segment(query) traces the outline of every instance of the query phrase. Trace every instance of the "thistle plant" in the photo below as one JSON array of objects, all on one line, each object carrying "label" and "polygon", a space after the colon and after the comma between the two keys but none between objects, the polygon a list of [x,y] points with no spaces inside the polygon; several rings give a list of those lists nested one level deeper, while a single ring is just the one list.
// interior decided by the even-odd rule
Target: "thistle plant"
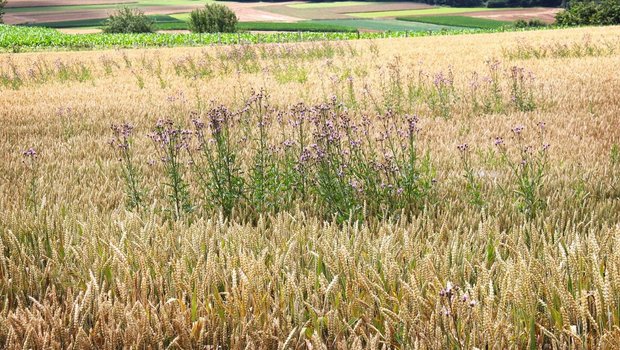
[{"label": "thistle plant", "polygon": [[164,166],[165,174],[167,178],[166,186],[169,188],[168,198],[173,219],[178,220],[185,214],[190,213],[193,209],[190,199],[189,185],[184,178],[185,165],[183,154],[188,147],[192,132],[188,130],[183,130],[175,126],[173,121],[169,120],[159,120],[155,126],[154,131],[149,135],[155,146],[156,151]]},{"label": "thistle plant", "polygon": [[513,66],[509,72],[509,76],[511,85],[511,101],[517,109],[524,112],[534,110],[536,106],[533,87],[535,80],[534,75],[530,72],[526,72],[524,68]]},{"label": "thistle plant", "polygon": [[450,69],[447,74],[440,72],[435,75],[433,81],[433,86],[434,88],[431,93],[428,100],[429,105],[435,116],[438,116],[445,119],[449,119],[451,116],[452,107],[457,99],[456,92],[454,85],[454,79],[452,71]]},{"label": "thistle plant", "polygon": [[471,342],[474,341],[467,330],[472,327],[471,323],[478,304],[477,301],[472,298],[469,293],[461,289],[458,285],[454,285],[452,282],[448,281],[445,288],[442,288],[439,293],[438,307],[440,307],[439,314],[439,325],[446,338],[449,348],[463,349],[467,349],[471,347]]},{"label": "thistle plant", "polygon": [[23,157],[23,161],[30,174],[26,198],[26,205],[36,216],[38,213],[38,154],[34,148],[30,148],[23,152],[22,153]]},{"label": "thistle plant", "polygon": [[[393,144],[390,145],[392,160],[386,164],[395,177],[395,186],[396,194],[402,199],[399,204],[399,208],[403,208],[413,211],[422,208],[426,199],[428,198],[431,192],[433,184],[433,172],[430,160],[430,154],[421,155],[418,145],[418,135],[420,131],[419,123],[420,121],[416,115],[405,116],[405,126],[397,133],[401,140],[398,143],[400,150],[396,153]],[[388,132],[386,135],[392,144],[391,136]]]},{"label": "thistle plant", "polygon": [[339,125],[339,115],[336,110],[336,100],[334,97],[329,104],[314,106],[312,120],[314,128],[313,133],[315,143],[308,146],[314,171],[314,189],[320,201],[326,205],[327,213],[335,215],[340,222],[350,217],[359,218],[361,207],[356,195],[357,191],[364,191],[352,177],[349,168],[348,155],[342,145],[342,135]]},{"label": "thistle plant", "polygon": [[119,125],[113,124],[111,128],[113,136],[109,143],[116,153],[121,166],[122,177],[125,184],[126,204],[127,210],[135,210],[140,213],[144,205],[144,193],[141,187],[141,174],[133,159],[132,140],[134,126],[128,123]]},{"label": "thistle plant", "polygon": [[250,184],[251,198],[253,205],[258,212],[264,212],[269,206],[272,210],[278,191],[274,191],[277,186],[278,175],[275,163],[269,149],[269,141],[267,137],[267,130],[270,125],[271,121],[268,111],[267,96],[265,91],[253,92],[246,104],[246,118],[249,122],[246,132],[246,138],[254,147],[254,158],[250,176]]},{"label": "thistle plant", "polygon": [[235,114],[224,106],[211,109],[207,114],[208,124],[196,118],[192,120],[194,131],[198,144],[196,155],[191,157],[205,197],[212,201],[218,209],[222,211],[226,218],[230,218],[235,208],[239,206],[244,196],[244,189],[245,185],[237,155],[237,149],[236,144],[232,137],[234,131],[233,127]]},{"label": "thistle plant", "polygon": [[465,143],[458,146],[457,147],[459,151],[465,179],[466,181],[466,190],[471,204],[479,207],[485,204],[482,193],[482,184],[480,180],[476,175],[474,170],[471,164],[471,154],[468,143]]},{"label": "thistle plant", "polygon": [[15,63],[12,59],[8,59],[8,72],[5,72],[4,69],[0,73],[0,85],[11,88],[14,90],[18,90],[24,83],[24,77]]},{"label": "thistle plant", "polygon": [[99,57],[99,62],[103,65],[104,71],[106,76],[111,76],[113,73],[115,68],[120,70],[120,66],[112,57],[105,55],[103,55]]},{"label": "thistle plant", "polygon": [[512,160],[502,138],[496,138],[494,142],[495,146],[499,149],[505,160],[509,165],[512,171],[513,176],[516,182],[514,192],[517,199],[517,208],[526,215],[527,219],[532,219],[536,217],[538,213],[545,209],[546,205],[543,195],[544,182],[548,166],[547,152],[551,145],[544,142],[545,126],[543,121],[538,124],[538,131],[541,145],[535,149],[534,147],[528,145],[524,145],[523,134],[524,127],[520,125],[513,127],[512,131],[518,150],[518,157],[516,161]]},{"label": "thistle plant", "polygon": [[382,88],[384,105],[384,110],[391,110],[400,113],[404,111],[405,90],[402,77],[402,60],[400,56],[396,56],[393,61],[387,64],[387,81],[382,84]]},{"label": "thistle plant", "polygon": [[486,62],[489,73],[489,75],[483,79],[486,83],[487,94],[486,95],[483,102],[484,106],[486,112],[492,112],[497,113],[503,111],[503,101],[501,85],[501,74],[500,70],[501,66],[501,62],[497,60],[490,60]]}]

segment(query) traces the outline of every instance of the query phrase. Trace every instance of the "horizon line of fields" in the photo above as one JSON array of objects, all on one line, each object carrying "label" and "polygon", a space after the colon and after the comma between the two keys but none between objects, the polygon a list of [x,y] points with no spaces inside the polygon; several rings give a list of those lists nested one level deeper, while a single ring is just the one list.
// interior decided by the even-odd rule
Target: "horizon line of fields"
[{"label": "horizon line of fields", "polygon": [[498,8],[476,7],[442,7],[444,6],[427,9],[394,10],[386,11],[379,11],[363,12],[347,13],[348,16],[360,18],[371,18],[394,17],[398,17],[422,15],[432,15],[455,14],[478,12],[499,11],[521,9],[519,8]]},{"label": "horizon line of fields", "polygon": [[108,8],[113,9],[122,6],[135,7],[139,6],[143,7],[166,6],[188,6],[204,4],[214,1],[212,0],[169,0],[171,1],[163,0],[136,0],[132,1],[124,2],[102,4],[66,5],[45,5],[37,6],[15,7],[5,7],[5,11],[9,13],[36,12],[38,8],[47,11],[53,12],[60,11],[81,10],[96,9],[104,9]]},{"label": "horizon line of fields", "polygon": [[[238,27],[239,31],[284,31],[337,32],[354,32],[360,30],[383,31],[423,31],[462,28],[497,28],[511,24],[511,22],[455,15],[450,16],[434,15],[399,17],[391,19],[362,19],[364,18],[303,20],[296,22],[273,22],[251,21],[239,22]],[[165,15],[148,15],[154,22],[157,30],[189,30],[189,13],[184,13]],[[69,28],[79,29],[100,28],[105,24],[106,18],[90,19],[23,24],[26,26],[43,27],[60,29]]]}]

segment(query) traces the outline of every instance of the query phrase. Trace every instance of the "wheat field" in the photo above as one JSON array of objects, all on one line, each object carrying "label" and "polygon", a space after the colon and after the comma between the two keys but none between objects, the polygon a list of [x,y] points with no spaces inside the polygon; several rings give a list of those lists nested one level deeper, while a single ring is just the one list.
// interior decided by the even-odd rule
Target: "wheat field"
[{"label": "wheat field", "polygon": [[169,49],[0,54],[0,347],[10,349],[116,349],[120,348],[223,349],[399,349],[617,348],[620,338],[620,26],[385,40]]}]

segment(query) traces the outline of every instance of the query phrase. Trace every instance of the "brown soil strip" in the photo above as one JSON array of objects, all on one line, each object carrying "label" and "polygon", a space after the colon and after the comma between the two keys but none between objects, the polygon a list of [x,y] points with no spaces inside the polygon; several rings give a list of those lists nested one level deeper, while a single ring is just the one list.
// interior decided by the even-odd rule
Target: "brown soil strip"
[{"label": "brown soil strip", "polygon": [[289,3],[279,3],[263,7],[262,9],[273,13],[305,19],[345,19],[352,18],[345,13],[360,12],[389,11],[396,10],[406,10],[432,8],[433,6],[425,4],[419,3],[393,2],[385,2],[387,3],[337,7],[331,8],[300,9],[288,7]]},{"label": "brown soil strip", "polygon": [[135,0],[11,0],[7,2],[6,8],[38,7],[49,6],[61,6],[84,5],[101,5],[110,4],[131,3],[135,3]]},{"label": "brown soil strip", "polygon": [[259,7],[262,9],[256,8],[252,8],[244,6],[236,6],[236,4],[227,3],[227,6],[233,10],[236,14],[240,21],[248,21],[291,22],[296,22],[304,19],[302,18],[287,15],[274,13],[262,10],[265,6]]},{"label": "brown soil strip", "polygon": [[472,12],[464,14],[465,16],[479,18],[489,19],[501,21],[514,21],[520,19],[528,20],[531,19],[538,19],[546,23],[553,23],[555,20],[555,15],[562,10],[561,9],[555,8],[527,8],[529,9],[507,10],[502,10],[482,12]]}]

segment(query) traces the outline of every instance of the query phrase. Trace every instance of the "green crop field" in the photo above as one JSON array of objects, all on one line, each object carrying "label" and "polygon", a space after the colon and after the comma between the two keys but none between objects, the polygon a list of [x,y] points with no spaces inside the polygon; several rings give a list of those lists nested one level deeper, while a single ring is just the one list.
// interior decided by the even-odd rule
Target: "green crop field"
[{"label": "green crop field", "polygon": [[511,22],[491,20],[490,19],[478,18],[463,16],[418,16],[414,17],[398,17],[397,20],[402,21],[406,21],[418,23],[424,23],[456,27],[479,28],[493,29],[494,28],[500,28],[511,24]]},{"label": "green crop field", "polygon": [[[490,33],[498,30],[468,29],[460,28],[445,30],[434,30],[413,31],[413,29],[383,33],[356,33],[352,32],[344,33],[340,32],[316,33],[284,33],[262,34],[245,33],[203,34],[178,34],[174,33],[142,34],[86,34],[74,35],[61,33],[54,29],[39,27],[0,25],[0,52],[12,52],[54,50],[83,50],[113,48],[121,48],[199,46],[219,44],[293,42],[302,41],[334,41],[358,39],[395,38],[408,36],[457,35],[468,33]],[[434,26],[431,24],[419,24],[425,26]],[[410,21],[412,27],[418,25]],[[326,23],[336,25],[342,25],[337,23]]]},{"label": "green crop field", "polygon": [[317,20],[312,22],[319,23],[323,23],[341,26],[346,26],[375,31],[436,31],[454,29],[457,27],[445,25],[439,25],[428,23],[422,23],[405,21],[401,21],[393,19],[380,20],[366,19],[343,19],[339,20]]},{"label": "green crop field", "polygon": [[[359,18],[370,18],[393,17],[409,16],[428,15],[435,15],[452,14],[473,12],[492,11],[496,11],[499,9],[491,8],[484,8],[480,7],[466,8],[442,7],[436,7],[438,8],[424,9],[403,10],[389,11],[370,12],[350,13],[347,15]],[[501,10],[509,10],[507,8]]]}]

